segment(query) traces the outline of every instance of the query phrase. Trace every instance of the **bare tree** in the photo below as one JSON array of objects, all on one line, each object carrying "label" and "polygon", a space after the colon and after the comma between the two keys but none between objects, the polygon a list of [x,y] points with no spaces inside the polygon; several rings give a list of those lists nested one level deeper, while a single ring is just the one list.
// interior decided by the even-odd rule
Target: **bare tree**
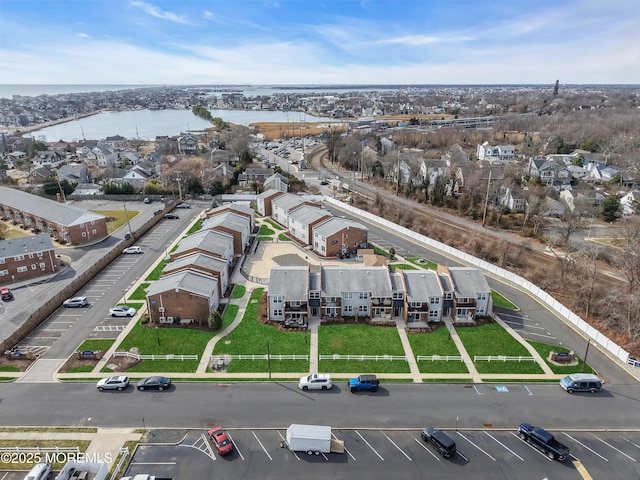
[{"label": "bare tree", "polygon": [[628,297],[626,323],[627,333],[631,336],[632,326],[633,309],[632,307],[635,302],[635,288],[640,282],[640,223],[636,220],[629,220],[621,232],[623,240],[623,244],[618,254],[616,263],[627,280],[628,290]]}]

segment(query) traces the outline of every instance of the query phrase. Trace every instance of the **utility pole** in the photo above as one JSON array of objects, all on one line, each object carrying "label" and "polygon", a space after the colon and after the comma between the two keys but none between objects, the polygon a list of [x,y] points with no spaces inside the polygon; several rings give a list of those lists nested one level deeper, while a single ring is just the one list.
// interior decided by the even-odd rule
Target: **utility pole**
[{"label": "utility pole", "polygon": [[485,201],[483,216],[482,227],[486,226],[485,225],[486,216],[487,212],[489,195],[490,188],[491,174],[491,169],[489,172],[489,176],[487,186],[487,190],[486,194]]},{"label": "utility pole", "polygon": [[123,205],[125,213],[125,215],[129,232],[129,235],[131,238],[132,234],[130,224],[125,202],[123,200]]}]

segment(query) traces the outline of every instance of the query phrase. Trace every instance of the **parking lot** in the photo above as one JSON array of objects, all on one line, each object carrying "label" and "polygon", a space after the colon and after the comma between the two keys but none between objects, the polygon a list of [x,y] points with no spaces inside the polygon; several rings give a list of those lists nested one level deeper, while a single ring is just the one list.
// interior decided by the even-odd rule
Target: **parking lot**
[{"label": "parking lot", "polygon": [[637,478],[640,471],[637,464],[640,457],[640,434],[615,433],[555,432],[557,439],[571,447],[571,457],[564,462],[553,461],[519,439],[515,431],[448,431],[457,444],[458,452],[449,459],[441,458],[433,448],[422,441],[419,430],[405,431],[370,429],[333,431],[335,438],[345,441],[345,454],[308,455],[302,452],[292,452],[279,446],[286,434],[285,430],[244,429],[238,430],[230,429],[229,433],[236,447],[234,452],[224,457],[217,456],[204,431],[190,431],[178,445],[163,446],[151,445],[139,447],[132,459],[127,474],[146,473],[177,479],[190,478],[211,478],[214,474],[227,478],[348,478],[359,476],[377,479],[397,477],[398,473],[416,478],[466,478],[470,475],[484,479],[559,479],[581,479],[585,470],[593,478],[622,479]]}]

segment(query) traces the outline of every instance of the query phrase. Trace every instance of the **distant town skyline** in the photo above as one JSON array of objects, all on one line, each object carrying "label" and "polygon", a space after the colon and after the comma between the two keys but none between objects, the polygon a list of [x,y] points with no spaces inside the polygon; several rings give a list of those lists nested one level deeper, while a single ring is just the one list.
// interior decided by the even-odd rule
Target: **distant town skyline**
[{"label": "distant town skyline", "polygon": [[246,85],[501,84],[567,84],[640,84],[640,3],[626,0],[536,0],[359,0],[148,0],[0,0],[0,82],[4,84],[99,84]]}]

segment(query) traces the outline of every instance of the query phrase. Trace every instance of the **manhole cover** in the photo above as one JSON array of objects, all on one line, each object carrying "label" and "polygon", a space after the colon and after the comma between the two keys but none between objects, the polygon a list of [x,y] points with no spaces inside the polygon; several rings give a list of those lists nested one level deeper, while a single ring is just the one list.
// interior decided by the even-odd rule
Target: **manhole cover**
[{"label": "manhole cover", "polygon": [[493,424],[491,423],[486,423],[482,425],[486,428],[493,428]]}]

